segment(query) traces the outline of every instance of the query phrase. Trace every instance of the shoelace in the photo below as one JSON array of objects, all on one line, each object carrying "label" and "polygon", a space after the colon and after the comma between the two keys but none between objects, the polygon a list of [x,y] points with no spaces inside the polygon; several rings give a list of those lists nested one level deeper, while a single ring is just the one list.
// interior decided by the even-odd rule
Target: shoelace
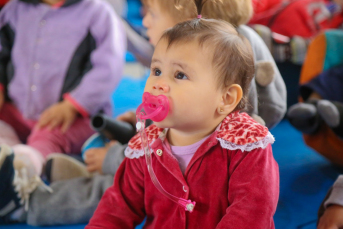
[{"label": "shoelace", "polygon": [[13,184],[17,193],[18,198],[20,198],[20,203],[25,206],[25,211],[28,211],[29,205],[30,194],[39,186],[40,186],[45,190],[51,193],[54,191],[48,186],[44,183],[38,175],[36,175],[29,177],[28,174],[27,169],[24,167],[19,170],[15,170],[15,174],[13,182]]}]

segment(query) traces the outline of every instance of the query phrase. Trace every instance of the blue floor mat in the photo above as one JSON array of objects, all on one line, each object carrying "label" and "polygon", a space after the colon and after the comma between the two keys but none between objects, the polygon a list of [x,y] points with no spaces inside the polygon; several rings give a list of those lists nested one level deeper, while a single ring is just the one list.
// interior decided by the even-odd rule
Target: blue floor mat
[{"label": "blue floor mat", "polygon": [[342,170],[334,166],[321,156],[305,145],[303,141],[302,136],[298,131],[291,127],[288,121],[282,121],[276,128],[271,131],[275,137],[276,141],[273,147],[274,156],[279,165],[280,171],[280,196],[276,214],[274,218],[277,229],[284,229],[308,228],[316,229],[317,211],[321,202],[325,196],[327,191]]}]

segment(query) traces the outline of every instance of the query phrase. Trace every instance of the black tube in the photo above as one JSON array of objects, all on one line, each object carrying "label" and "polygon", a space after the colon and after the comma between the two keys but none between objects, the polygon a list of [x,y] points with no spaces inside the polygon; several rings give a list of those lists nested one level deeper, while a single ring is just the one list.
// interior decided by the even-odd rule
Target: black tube
[{"label": "black tube", "polygon": [[135,135],[136,131],[135,129],[130,123],[122,121],[117,120],[110,117],[102,114],[99,114],[94,116],[91,120],[91,125],[94,130],[97,131],[104,136],[110,140],[116,140],[121,143],[124,144],[128,143],[129,140]]}]

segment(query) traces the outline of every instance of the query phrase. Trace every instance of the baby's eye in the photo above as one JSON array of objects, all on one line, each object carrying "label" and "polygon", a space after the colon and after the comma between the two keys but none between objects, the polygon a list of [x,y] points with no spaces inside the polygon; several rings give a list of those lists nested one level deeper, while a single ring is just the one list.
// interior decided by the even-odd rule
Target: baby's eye
[{"label": "baby's eye", "polygon": [[162,73],[159,69],[155,68],[154,70],[153,68],[153,74],[156,76],[160,76]]},{"label": "baby's eye", "polygon": [[176,79],[188,79],[188,78],[185,74],[181,72],[177,72],[175,76]]}]

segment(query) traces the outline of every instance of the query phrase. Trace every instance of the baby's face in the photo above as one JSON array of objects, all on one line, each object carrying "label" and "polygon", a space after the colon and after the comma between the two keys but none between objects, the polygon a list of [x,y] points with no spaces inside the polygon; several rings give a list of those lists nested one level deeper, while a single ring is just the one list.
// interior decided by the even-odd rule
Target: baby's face
[{"label": "baby's face", "polygon": [[179,43],[174,44],[167,49],[167,41],[164,39],[158,42],[152,59],[151,72],[146,84],[145,90],[155,96],[164,95],[169,99],[170,105],[170,111],[166,119],[155,124],[162,128],[172,128],[181,132],[193,133],[208,127],[216,116],[216,110],[222,98],[222,90],[218,89],[218,85],[215,76],[215,72],[212,66],[212,52],[204,48],[200,48],[197,42]]},{"label": "baby's face", "polygon": [[177,24],[176,20],[172,20],[174,19],[168,13],[164,12],[162,12],[158,3],[157,0],[151,0],[147,6],[147,12],[143,19],[143,24],[147,29],[147,35],[149,38],[149,42],[155,47],[157,43],[165,30],[170,28]]}]

